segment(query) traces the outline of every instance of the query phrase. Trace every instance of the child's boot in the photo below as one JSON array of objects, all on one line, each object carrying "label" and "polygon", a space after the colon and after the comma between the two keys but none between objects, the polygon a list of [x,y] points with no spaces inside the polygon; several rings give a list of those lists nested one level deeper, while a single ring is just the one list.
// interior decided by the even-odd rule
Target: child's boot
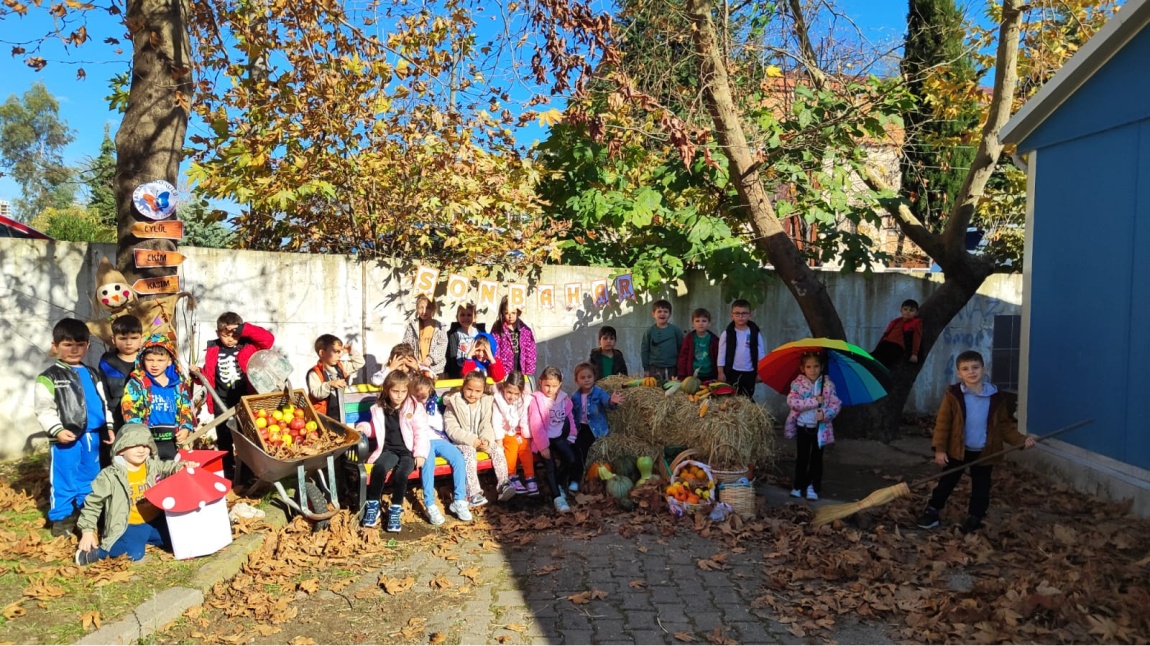
[{"label": "child's boot", "polygon": [[526,477],[526,491],[529,496],[535,496],[539,495],[539,489],[538,484],[534,477]]},{"label": "child's boot", "polygon": [[398,533],[402,530],[402,524],[401,520],[402,510],[401,506],[394,504],[390,506],[386,531]]},{"label": "child's boot", "polygon": [[377,500],[372,500],[365,504],[361,526],[365,528],[376,528],[380,525],[381,507],[381,503]]},{"label": "child's boot", "polygon": [[518,475],[510,477],[510,482],[516,493],[520,495],[527,494],[528,490]]}]

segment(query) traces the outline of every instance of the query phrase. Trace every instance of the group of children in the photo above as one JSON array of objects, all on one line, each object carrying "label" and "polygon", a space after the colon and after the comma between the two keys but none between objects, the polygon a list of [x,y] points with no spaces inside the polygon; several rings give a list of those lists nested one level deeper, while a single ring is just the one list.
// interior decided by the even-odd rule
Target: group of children
[{"label": "group of children", "polygon": [[[386,530],[400,532],[402,506],[410,473],[420,469],[427,519],[435,526],[446,522],[435,496],[434,480],[437,457],[451,465],[453,488],[449,511],[464,522],[472,520],[471,509],[487,504],[478,480],[479,453],[490,458],[501,502],[517,495],[540,496],[544,484],[557,512],[569,512],[568,494],[578,491],[587,455],[594,441],[608,434],[606,411],[622,403],[622,394],[609,395],[595,383],[601,377],[629,372],[613,327],[603,326],[588,361],[574,367],[575,391],[565,394],[561,369],[547,365],[534,383],[536,352],[534,334],[505,299],[490,333],[474,322],[475,306],[463,305],[447,331],[435,318],[435,302],[420,295],[415,318],[373,382],[382,390],[361,431],[376,440],[362,521],[364,527],[379,527],[382,515],[381,496],[388,477],[392,484]],[[193,429],[191,376],[180,369],[173,342],[161,333],[144,339],[138,319],[126,316],[112,322],[113,344],[95,368],[83,364],[90,333],[82,320],[62,319],[53,329],[52,349],[58,360],[37,378],[34,411],[51,441],[51,491],[48,515],[54,536],[82,530],[77,563],[123,554],[140,559],[146,544],[169,545],[162,515],[142,495],[157,480],[188,464],[176,461],[178,447]],[[695,377],[731,382],[740,396],[753,396],[757,367],[768,349],[744,299],[732,302],[729,325],[717,336],[710,329],[712,315],[703,308],[693,310],[688,335],[670,322],[672,305],[663,299],[652,304],[653,324],[644,334],[640,353],[644,375],[665,379]],[[968,465],[974,485],[965,531],[979,528],[988,507],[991,465],[973,462],[1000,449],[1003,441],[1033,446],[1033,440],[1018,433],[994,385],[984,383],[982,355],[967,351],[957,361],[959,383],[948,390],[939,413],[933,442],[938,465]],[[821,487],[823,447],[833,442],[832,421],[842,408],[832,381],[824,377],[825,357],[816,351],[802,356],[801,371],[790,387],[785,435],[798,445],[792,496],[817,500]],[[246,366],[254,352],[272,347],[274,335],[229,311],[217,319],[217,339],[208,344],[204,367],[190,366],[219,395],[222,410],[209,397],[208,410],[220,415],[251,391]],[[318,362],[307,374],[307,391],[316,410],[342,417],[344,393],[351,375],[364,366],[363,354],[327,333],[315,341]],[[885,331],[874,355],[888,366],[918,361],[922,329],[915,301],[907,301]],[[961,471],[941,479],[918,525],[936,527],[940,511],[961,476]],[[231,433],[223,424],[216,429],[227,478],[234,476]],[[439,399],[433,381],[438,377],[463,379],[460,387]],[[536,480],[536,460],[545,466],[545,484]],[[98,540],[97,521],[103,516],[103,540]]]}]

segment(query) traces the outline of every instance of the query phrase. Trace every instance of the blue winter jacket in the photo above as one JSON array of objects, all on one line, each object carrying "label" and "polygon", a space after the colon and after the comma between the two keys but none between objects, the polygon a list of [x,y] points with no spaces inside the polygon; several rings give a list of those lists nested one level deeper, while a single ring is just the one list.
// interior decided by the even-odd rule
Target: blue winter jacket
[{"label": "blue winter jacket", "polygon": [[[610,402],[610,396],[605,390],[598,386],[594,386],[587,396],[588,405],[587,416],[587,423],[596,438],[605,437],[609,432],[606,414],[608,408],[616,408]],[[572,415],[577,424],[581,424],[583,417],[582,411],[583,403],[583,393],[577,390],[570,395],[573,404]]]}]

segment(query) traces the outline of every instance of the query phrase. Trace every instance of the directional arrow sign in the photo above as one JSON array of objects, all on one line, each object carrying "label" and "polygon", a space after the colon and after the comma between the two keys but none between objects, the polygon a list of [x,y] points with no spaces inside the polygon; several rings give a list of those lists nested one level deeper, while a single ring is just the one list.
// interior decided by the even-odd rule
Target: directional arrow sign
[{"label": "directional arrow sign", "polygon": [[178,240],[184,238],[184,223],[176,220],[164,220],[166,221],[148,222],[137,222],[132,225],[130,230],[133,235],[139,238],[160,239],[167,239]]},{"label": "directional arrow sign", "polygon": [[151,268],[174,267],[182,263],[186,258],[183,254],[173,251],[168,251],[145,249],[133,249],[135,266],[138,268]]},{"label": "directional arrow sign", "polygon": [[139,294],[171,294],[180,292],[180,283],[178,275],[150,278],[138,279],[131,288]]}]

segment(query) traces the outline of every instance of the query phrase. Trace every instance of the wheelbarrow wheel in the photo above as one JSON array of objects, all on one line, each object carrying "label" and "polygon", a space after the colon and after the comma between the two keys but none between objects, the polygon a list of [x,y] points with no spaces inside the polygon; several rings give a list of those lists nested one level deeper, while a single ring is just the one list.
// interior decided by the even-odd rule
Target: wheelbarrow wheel
[{"label": "wheelbarrow wheel", "polygon": [[[309,511],[314,514],[321,514],[328,511],[328,502],[326,497],[320,487],[313,482],[309,481],[305,484],[306,490],[306,497]],[[330,520],[324,520],[313,523],[313,531],[320,531],[328,528],[330,524]]]}]

